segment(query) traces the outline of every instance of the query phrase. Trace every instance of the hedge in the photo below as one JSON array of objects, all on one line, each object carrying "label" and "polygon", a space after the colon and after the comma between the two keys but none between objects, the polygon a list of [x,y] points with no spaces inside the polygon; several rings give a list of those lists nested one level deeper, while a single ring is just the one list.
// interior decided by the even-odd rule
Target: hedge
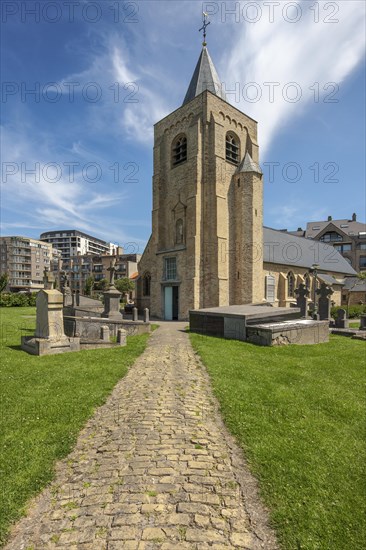
[{"label": "hedge", "polygon": [[[361,314],[366,314],[366,305],[350,305],[348,309],[348,318],[350,319],[359,318]],[[331,308],[331,315],[333,318],[337,318],[337,313],[339,309],[345,309],[347,312],[347,306],[335,306]]]},{"label": "hedge", "polygon": [[0,307],[21,307],[36,306],[36,297],[37,293],[28,294],[12,293],[2,293],[0,296]]}]

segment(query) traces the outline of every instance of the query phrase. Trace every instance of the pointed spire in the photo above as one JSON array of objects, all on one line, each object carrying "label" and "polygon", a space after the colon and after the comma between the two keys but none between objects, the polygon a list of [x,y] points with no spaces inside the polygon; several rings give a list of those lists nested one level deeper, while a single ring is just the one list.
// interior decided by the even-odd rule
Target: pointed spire
[{"label": "pointed spire", "polygon": [[194,72],[187,92],[183,102],[183,105],[187,103],[202,93],[203,91],[208,90],[219,97],[226,101],[226,97],[222,89],[222,85],[219,77],[206,46],[203,46],[199,59]]},{"label": "pointed spire", "polygon": [[236,171],[236,173],[243,173],[252,172],[256,173],[260,175],[263,175],[262,171],[260,167],[257,163],[253,161],[248,151],[247,151],[243,159],[238,167]]}]

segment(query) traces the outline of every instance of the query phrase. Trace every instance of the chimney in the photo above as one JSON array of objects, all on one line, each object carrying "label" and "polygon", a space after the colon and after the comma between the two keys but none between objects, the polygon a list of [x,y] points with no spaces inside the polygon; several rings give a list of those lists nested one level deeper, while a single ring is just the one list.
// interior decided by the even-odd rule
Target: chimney
[{"label": "chimney", "polygon": [[328,221],[332,221],[332,216],[328,216]]},{"label": "chimney", "polygon": [[356,213],[353,213],[352,217],[352,221],[354,222],[358,220],[357,219]]}]

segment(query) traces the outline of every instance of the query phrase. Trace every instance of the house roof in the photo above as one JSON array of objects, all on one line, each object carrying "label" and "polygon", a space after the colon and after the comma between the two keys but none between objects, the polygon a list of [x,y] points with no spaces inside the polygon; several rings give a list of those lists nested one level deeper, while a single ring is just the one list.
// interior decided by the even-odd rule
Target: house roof
[{"label": "house roof", "polygon": [[366,280],[357,279],[356,277],[347,277],[344,281],[344,288],[345,290],[349,290],[351,292],[366,292]]},{"label": "house roof", "polygon": [[208,90],[222,99],[226,101],[226,97],[223,91],[221,82],[215,67],[210,56],[207,48],[204,45],[199,58],[185,97],[182,105],[184,105],[206,90]]},{"label": "house roof", "polygon": [[351,236],[358,236],[360,232],[366,232],[366,224],[352,220],[344,219],[339,220],[331,220],[316,222],[308,222],[307,225],[304,236],[307,238],[314,238],[320,233],[324,231],[329,226],[329,230],[339,229],[341,231],[345,234]]},{"label": "house roof", "polygon": [[327,274],[321,274],[323,273],[319,274],[319,279],[327,284],[331,286],[335,284],[344,286],[344,282],[342,280],[338,280],[336,279],[332,276]]},{"label": "house roof", "polygon": [[355,271],[352,267],[333,246],[320,242],[309,239],[266,227],[263,230],[264,253],[263,261],[269,263],[281,264],[290,266],[299,267],[311,268],[314,263],[319,265],[318,271],[333,272],[348,275],[356,275]]}]

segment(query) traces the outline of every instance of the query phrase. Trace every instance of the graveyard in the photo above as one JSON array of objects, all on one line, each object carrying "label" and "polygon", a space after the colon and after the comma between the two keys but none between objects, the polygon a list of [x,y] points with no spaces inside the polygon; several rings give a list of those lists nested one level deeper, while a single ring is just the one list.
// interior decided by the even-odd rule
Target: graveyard
[{"label": "graveyard", "polygon": [[[362,432],[363,397],[361,393],[363,373],[359,368],[364,358],[364,342],[330,334],[330,342],[306,347],[300,345],[263,347],[244,342],[191,333],[191,342],[207,369],[226,424],[244,450],[252,471],[260,481],[262,496],[271,513],[271,519],[282,547],[289,550],[299,543],[304,548],[322,548],[325,541],[337,548],[362,547],[363,495],[359,483],[363,453]],[[36,318],[35,308],[10,308],[2,310],[3,387],[6,398],[3,411],[5,442],[1,458],[4,470],[1,537],[4,542],[10,524],[20,517],[27,502],[53,479],[55,461],[67,456],[75,443],[78,432],[145,348],[149,337],[149,333],[128,337],[127,346],[40,357],[29,355],[20,349],[20,337],[34,333]],[[348,464],[353,464],[351,476]]]}]

